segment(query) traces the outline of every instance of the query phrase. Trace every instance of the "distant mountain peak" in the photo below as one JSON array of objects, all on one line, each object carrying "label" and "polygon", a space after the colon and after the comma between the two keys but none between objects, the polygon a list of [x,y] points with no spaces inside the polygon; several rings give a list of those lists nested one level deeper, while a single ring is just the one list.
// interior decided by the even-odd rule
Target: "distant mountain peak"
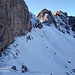
[{"label": "distant mountain peak", "polygon": [[66,12],[61,12],[63,11],[59,10],[55,12],[54,11],[53,16],[60,15],[58,16],[62,16],[67,17],[68,16]]},{"label": "distant mountain peak", "polygon": [[41,14],[41,13],[46,14],[46,13],[50,15],[51,14],[53,13],[49,10],[45,8],[42,10],[41,10],[37,17]]},{"label": "distant mountain peak", "polygon": [[38,17],[38,19],[43,23],[47,23],[45,24],[49,25],[53,23],[55,25],[56,25],[56,21],[54,19],[51,11],[46,9],[44,9],[41,11],[40,12],[37,17]]}]

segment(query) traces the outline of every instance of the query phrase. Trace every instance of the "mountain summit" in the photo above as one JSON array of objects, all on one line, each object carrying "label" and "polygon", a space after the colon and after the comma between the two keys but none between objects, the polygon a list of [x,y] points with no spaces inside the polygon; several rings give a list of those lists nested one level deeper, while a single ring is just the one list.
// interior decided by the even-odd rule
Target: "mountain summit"
[{"label": "mountain summit", "polygon": [[53,23],[54,23],[55,26],[56,24],[56,22],[52,15],[52,12],[50,10],[44,9],[37,15],[39,16],[37,16],[39,20],[43,23],[47,23],[47,25],[49,25]]}]

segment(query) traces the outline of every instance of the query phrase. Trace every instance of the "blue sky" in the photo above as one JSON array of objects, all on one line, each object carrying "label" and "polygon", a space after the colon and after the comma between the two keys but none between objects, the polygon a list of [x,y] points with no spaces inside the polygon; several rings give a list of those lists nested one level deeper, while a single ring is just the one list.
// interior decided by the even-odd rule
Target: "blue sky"
[{"label": "blue sky", "polygon": [[69,15],[73,16],[71,15],[75,16],[75,0],[25,0],[26,3],[30,11],[34,13],[36,16],[42,9],[47,8],[48,10],[52,10],[50,11],[54,12],[58,10],[60,10],[68,13],[68,15]]}]

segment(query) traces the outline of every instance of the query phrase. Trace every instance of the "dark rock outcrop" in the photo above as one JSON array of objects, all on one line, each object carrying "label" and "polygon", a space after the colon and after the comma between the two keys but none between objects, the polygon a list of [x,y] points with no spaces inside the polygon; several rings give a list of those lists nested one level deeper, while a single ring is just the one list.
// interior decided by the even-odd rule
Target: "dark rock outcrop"
[{"label": "dark rock outcrop", "polygon": [[37,15],[39,16],[37,16],[39,20],[43,23],[49,23],[46,25],[49,25],[53,23],[54,23],[55,26],[56,24],[56,22],[52,15],[52,12],[50,10],[44,9]]},{"label": "dark rock outcrop", "polygon": [[25,0],[0,0],[0,54],[2,52],[4,48],[12,42],[15,36],[21,35],[25,34],[26,31],[30,31],[31,29],[30,20],[28,8],[24,1]]},{"label": "dark rock outcrop", "polygon": [[75,16],[68,16],[69,18],[69,23],[70,25],[74,25],[75,23]]},{"label": "dark rock outcrop", "polygon": [[75,33],[75,16],[68,16],[69,20],[69,23],[71,27],[72,31],[74,31]]}]

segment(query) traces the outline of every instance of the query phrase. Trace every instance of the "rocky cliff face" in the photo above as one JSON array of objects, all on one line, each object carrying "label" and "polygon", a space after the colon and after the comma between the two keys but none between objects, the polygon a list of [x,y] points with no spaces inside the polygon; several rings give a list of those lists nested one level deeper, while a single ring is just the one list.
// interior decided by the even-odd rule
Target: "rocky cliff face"
[{"label": "rocky cliff face", "polygon": [[39,16],[37,16],[39,20],[43,23],[49,23],[46,25],[49,25],[53,23],[55,24],[53,25],[56,25],[56,21],[54,19],[52,15],[52,12],[50,10],[44,9],[37,15]]},{"label": "rocky cliff face", "polygon": [[28,8],[24,1],[22,0],[0,0],[0,54],[2,52],[4,48],[12,42],[15,36],[21,35],[25,34],[26,31],[30,31],[31,29],[30,20]]}]

